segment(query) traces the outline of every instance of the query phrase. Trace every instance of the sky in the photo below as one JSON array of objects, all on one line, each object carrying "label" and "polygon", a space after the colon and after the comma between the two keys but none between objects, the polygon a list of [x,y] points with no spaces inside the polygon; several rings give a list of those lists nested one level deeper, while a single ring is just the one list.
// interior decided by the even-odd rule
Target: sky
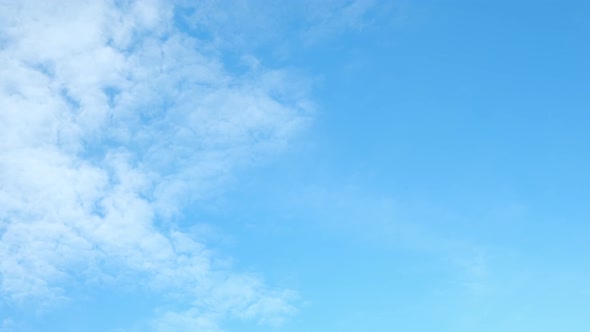
[{"label": "sky", "polygon": [[0,1],[0,332],[85,331],[91,332],[352,331],[391,332],[586,331],[590,305],[589,191],[590,60],[590,5],[587,1],[471,0],[206,0]]}]

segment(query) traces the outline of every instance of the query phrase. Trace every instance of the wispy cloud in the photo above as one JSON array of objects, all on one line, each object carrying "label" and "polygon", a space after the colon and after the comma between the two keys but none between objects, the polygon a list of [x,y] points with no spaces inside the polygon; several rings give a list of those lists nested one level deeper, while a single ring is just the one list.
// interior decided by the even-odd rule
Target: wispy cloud
[{"label": "wispy cloud", "polygon": [[220,321],[229,316],[273,323],[294,312],[291,291],[269,289],[260,279],[234,271],[231,267],[220,263],[215,253],[169,221],[170,217],[181,214],[184,204],[214,192],[236,167],[250,163],[258,156],[280,149],[307,121],[309,108],[304,93],[289,93],[289,72],[257,67],[239,75],[228,71],[212,44],[184,33],[175,24],[173,6],[166,2],[151,1],[131,2],[66,1],[55,4],[33,1],[9,1],[0,3],[0,165],[0,291],[3,301],[31,305],[33,301],[47,307],[72,297],[70,285],[117,284],[130,279],[153,292],[178,294],[175,300],[183,304],[184,310],[161,310],[161,319],[153,324],[154,330],[189,330],[216,331]]},{"label": "wispy cloud", "polygon": [[[359,31],[376,23],[377,19],[388,15],[392,6],[392,2],[377,0],[333,0],[323,1],[305,0],[288,2],[277,0],[239,0],[235,1],[218,0],[182,1],[175,14],[177,19],[195,32],[200,34],[219,47],[229,47],[238,46],[249,51],[253,51],[260,47],[267,48],[272,45],[271,52],[276,56],[290,58],[286,51],[305,46],[309,46],[346,32]],[[223,8],[234,8],[230,12]]]},{"label": "wispy cloud", "polygon": [[320,2],[312,1],[308,10],[309,13],[307,18],[309,23],[304,35],[306,42],[313,43],[326,38],[332,35],[341,33],[347,31],[361,30],[371,23],[370,17],[379,11],[388,10],[387,6],[377,0],[332,0]]}]

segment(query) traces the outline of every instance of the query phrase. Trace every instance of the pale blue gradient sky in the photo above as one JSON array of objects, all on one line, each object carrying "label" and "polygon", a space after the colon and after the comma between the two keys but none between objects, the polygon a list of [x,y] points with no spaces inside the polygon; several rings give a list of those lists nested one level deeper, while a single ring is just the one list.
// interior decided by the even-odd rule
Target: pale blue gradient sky
[{"label": "pale blue gradient sky", "polygon": [[[19,10],[0,5],[1,17],[19,17],[0,26],[2,59],[10,59],[2,74],[0,184],[0,331],[384,331],[516,331],[585,331],[590,300],[588,226],[590,88],[589,3],[582,1],[392,1],[220,1],[132,4],[112,3],[84,9],[74,4],[56,12],[37,12],[34,1]],[[40,42],[35,16],[50,27],[45,43]],[[58,128],[54,136],[45,128]]]}]

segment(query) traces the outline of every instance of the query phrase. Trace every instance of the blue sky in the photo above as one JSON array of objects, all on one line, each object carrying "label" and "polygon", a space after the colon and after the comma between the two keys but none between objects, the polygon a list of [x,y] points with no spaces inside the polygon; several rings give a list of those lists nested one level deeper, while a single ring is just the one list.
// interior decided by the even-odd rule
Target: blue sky
[{"label": "blue sky", "polygon": [[590,295],[587,235],[590,123],[588,91],[590,4],[583,1],[419,1],[339,0],[287,2],[277,1],[151,1],[60,2],[0,1],[0,327],[0,332],[73,331],[375,331],[585,331]]}]

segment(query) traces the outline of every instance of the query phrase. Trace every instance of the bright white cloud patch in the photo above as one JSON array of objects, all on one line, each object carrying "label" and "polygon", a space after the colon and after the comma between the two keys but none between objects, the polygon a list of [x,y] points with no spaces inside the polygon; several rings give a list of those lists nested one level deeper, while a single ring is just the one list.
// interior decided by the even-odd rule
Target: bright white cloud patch
[{"label": "bright white cloud patch", "polygon": [[299,93],[287,93],[288,73],[258,69],[235,75],[225,69],[218,52],[207,43],[183,33],[175,26],[173,5],[153,1],[61,1],[57,4],[38,1],[1,1],[0,6],[0,175],[0,293],[3,301],[9,303],[33,302],[49,307],[56,301],[70,298],[68,285],[108,285],[133,281],[152,291],[176,294],[174,300],[186,309],[179,311],[160,310],[160,319],[153,324],[153,329],[164,331],[217,331],[219,322],[228,316],[274,322],[293,312],[288,292],[269,289],[258,279],[238,273],[216,263],[215,255],[195,239],[171,226],[165,230],[156,223],[180,212],[184,204],[209,193],[238,165],[250,162],[253,156],[280,148],[306,120],[306,103]]}]

